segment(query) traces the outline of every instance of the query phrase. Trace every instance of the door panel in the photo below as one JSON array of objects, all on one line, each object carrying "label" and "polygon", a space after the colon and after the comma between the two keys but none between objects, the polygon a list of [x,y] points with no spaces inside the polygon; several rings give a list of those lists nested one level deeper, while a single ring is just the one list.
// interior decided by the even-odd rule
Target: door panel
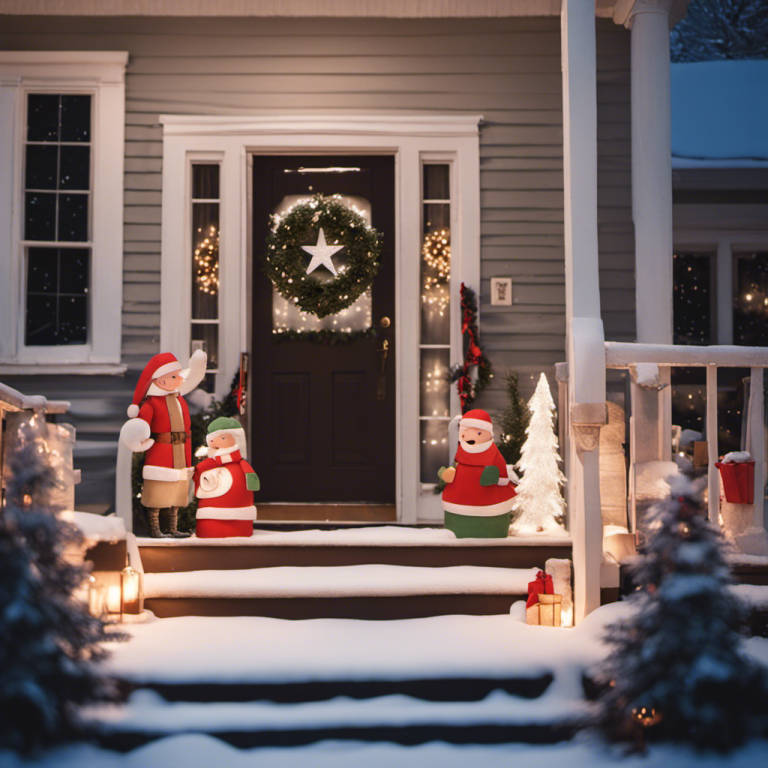
[{"label": "door panel", "polygon": [[[381,328],[381,317],[394,318],[395,303],[394,226],[394,157],[388,156],[253,156],[253,241],[254,245],[252,375],[253,422],[251,456],[258,473],[264,477],[260,499],[266,502],[364,502],[393,503],[395,498],[395,372],[394,327]],[[271,214],[316,193],[340,195],[370,216],[371,225],[383,234],[381,266],[368,297],[362,297],[349,311],[327,319],[320,325],[311,314],[304,319],[277,294],[261,267]],[[359,338],[340,344],[318,344],[302,339],[281,339],[277,329],[294,326],[305,327],[358,328],[375,327],[377,337]],[[388,349],[382,382],[382,348],[386,340]],[[336,267],[343,266],[343,250],[333,257]],[[262,424],[270,424],[270,436],[263,435]],[[354,170],[328,172],[329,168]]]}]

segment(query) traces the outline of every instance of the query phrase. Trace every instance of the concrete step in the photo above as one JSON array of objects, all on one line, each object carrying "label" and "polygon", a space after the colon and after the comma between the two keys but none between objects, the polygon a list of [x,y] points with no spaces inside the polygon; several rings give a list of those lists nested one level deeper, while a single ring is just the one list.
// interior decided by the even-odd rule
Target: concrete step
[{"label": "concrete step", "polygon": [[374,526],[362,528],[327,530],[275,531],[255,530],[253,537],[226,539],[138,539],[143,566],[146,573],[170,573],[207,570],[241,570],[282,566],[343,566],[373,564],[432,567],[443,567],[467,565],[506,568],[542,568],[548,558],[570,559],[572,554],[571,539],[566,536],[509,537],[505,539],[457,539],[451,532],[441,529],[412,528],[405,526]]},{"label": "concrete step", "polygon": [[226,570],[208,570],[172,573],[146,573],[145,578],[145,607],[161,618],[184,616],[264,616],[289,619],[344,618],[383,620],[457,614],[483,615],[508,613],[513,601],[526,597],[528,583],[536,578],[537,568],[521,569],[474,566],[452,566],[441,568],[376,564],[346,566],[304,567],[283,566],[236,571]]}]

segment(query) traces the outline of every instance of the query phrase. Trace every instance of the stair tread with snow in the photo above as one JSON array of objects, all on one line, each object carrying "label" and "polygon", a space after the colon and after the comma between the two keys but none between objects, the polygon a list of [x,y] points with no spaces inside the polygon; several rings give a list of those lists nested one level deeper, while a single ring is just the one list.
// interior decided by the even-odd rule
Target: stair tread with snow
[{"label": "stair tread with snow", "polygon": [[356,618],[375,619],[408,618],[457,613],[507,613],[513,600],[527,595],[527,584],[536,578],[537,568],[520,569],[477,566],[452,566],[440,568],[375,564],[345,566],[307,567],[283,566],[234,571],[210,570],[174,573],[146,573],[145,578],[145,606],[161,617],[185,615],[259,615],[280,618]]}]

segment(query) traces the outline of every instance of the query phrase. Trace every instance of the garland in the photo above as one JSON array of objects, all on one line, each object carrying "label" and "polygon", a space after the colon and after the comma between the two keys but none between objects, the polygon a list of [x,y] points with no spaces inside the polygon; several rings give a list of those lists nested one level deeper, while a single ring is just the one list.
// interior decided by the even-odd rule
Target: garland
[{"label": "garland", "polygon": [[316,344],[328,344],[332,346],[348,343],[360,338],[368,338],[377,336],[376,329],[372,327],[363,330],[345,331],[341,331],[330,329],[323,329],[307,331],[301,331],[293,329],[282,330],[277,332],[273,332],[273,337],[274,341],[299,340],[309,341]]},{"label": "garland", "polygon": [[[477,300],[474,291],[462,283],[460,291],[462,318],[462,334],[465,338],[464,344],[465,350],[465,359],[462,366],[457,366],[452,370],[451,381],[457,382],[457,388],[461,403],[462,414],[468,410],[479,393],[489,384],[492,377],[492,368],[490,362],[479,345],[479,335],[477,325]],[[469,371],[473,366],[477,366],[477,380],[473,382]]]},{"label": "garland", "polygon": [[[273,215],[272,230],[266,241],[267,253],[261,265],[279,293],[286,299],[295,303],[300,310],[321,318],[338,313],[352,304],[370,288],[380,266],[381,235],[369,225],[359,212],[342,204],[339,195],[331,196],[316,195],[294,206],[282,215]],[[308,256],[302,246],[316,243],[322,227],[327,244],[343,244],[346,266],[341,268],[335,278],[324,282],[313,274],[307,274]],[[308,338],[308,334],[301,334],[299,338]]]}]

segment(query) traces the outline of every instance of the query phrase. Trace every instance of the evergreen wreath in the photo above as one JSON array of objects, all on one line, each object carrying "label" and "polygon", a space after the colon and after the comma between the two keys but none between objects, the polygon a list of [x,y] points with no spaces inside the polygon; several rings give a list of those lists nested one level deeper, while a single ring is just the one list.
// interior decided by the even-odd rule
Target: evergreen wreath
[{"label": "evergreen wreath", "polygon": [[[339,195],[330,196],[316,195],[308,200],[295,205],[284,214],[273,216],[271,232],[266,241],[267,252],[262,264],[264,271],[280,294],[286,299],[295,303],[299,309],[321,318],[338,313],[348,307],[370,288],[380,266],[381,234],[371,227],[360,213],[341,203]],[[324,231],[327,243],[343,244],[347,263],[333,280],[323,281],[312,274],[307,274],[307,254],[301,246],[315,243],[321,227]]]}]

